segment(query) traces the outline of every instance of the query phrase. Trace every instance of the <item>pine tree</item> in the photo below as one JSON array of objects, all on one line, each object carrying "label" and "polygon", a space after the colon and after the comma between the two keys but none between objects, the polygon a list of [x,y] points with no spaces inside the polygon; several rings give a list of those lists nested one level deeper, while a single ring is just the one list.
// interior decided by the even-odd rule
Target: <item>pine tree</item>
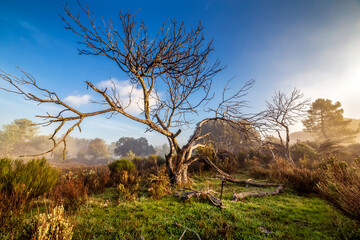
[{"label": "pine tree", "polygon": [[308,117],[303,122],[305,127],[304,131],[314,134],[318,140],[322,141],[326,141],[345,142],[353,140],[358,132],[349,128],[351,120],[345,120],[343,116],[344,111],[341,107],[341,103],[338,101],[333,104],[331,100],[320,98],[313,102],[311,107],[308,111]]}]

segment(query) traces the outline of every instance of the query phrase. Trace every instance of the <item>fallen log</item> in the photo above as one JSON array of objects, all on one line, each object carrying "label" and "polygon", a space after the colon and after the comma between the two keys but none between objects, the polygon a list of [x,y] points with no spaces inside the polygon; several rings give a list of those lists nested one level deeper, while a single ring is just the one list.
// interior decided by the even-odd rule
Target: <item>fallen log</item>
[{"label": "fallen log", "polygon": [[246,180],[242,180],[229,176],[218,175],[217,177],[226,181],[236,183],[245,185],[249,185],[259,187],[264,187],[277,186],[281,185],[280,186],[282,185],[280,184],[271,183],[257,182]]},{"label": "fallen log", "polygon": [[239,199],[243,199],[250,196],[257,197],[263,196],[276,195],[280,193],[282,191],[283,187],[284,186],[280,185],[274,191],[262,192],[249,192],[237,193],[233,193],[233,196],[232,201],[238,201]]}]

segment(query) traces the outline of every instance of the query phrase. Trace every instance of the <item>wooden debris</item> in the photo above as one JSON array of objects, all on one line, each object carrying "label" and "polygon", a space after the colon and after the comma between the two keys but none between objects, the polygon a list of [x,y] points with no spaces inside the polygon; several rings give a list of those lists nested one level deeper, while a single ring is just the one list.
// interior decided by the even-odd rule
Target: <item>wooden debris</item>
[{"label": "wooden debris", "polygon": [[198,233],[193,230],[182,225],[176,222],[174,222],[174,225],[177,226],[181,227],[185,229],[181,236],[180,236],[179,240],[181,240],[185,234],[187,232],[185,231],[190,231],[194,233],[197,237],[199,240],[201,240],[201,239]]},{"label": "wooden debris", "polygon": [[257,197],[262,196],[275,195],[279,194],[282,190],[283,189],[282,185],[279,185],[274,191],[264,192],[249,192],[237,193],[233,193],[233,197],[232,200],[234,201],[238,201],[239,199],[243,199],[250,196]]},{"label": "wooden debris", "polygon": [[240,184],[245,185],[249,185],[259,187],[279,186],[280,184],[271,183],[257,182],[246,180],[242,180],[232,177],[228,175],[218,175],[217,177],[226,181]]},{"label": "wooden debris", "polygon": [[177,192],[174,194],[175,196],[180,198],[183,200],[187,200],[193,197],[196,198],[204,197],[208,199],[214,205],[222,209],[225,208],[221,200],[220,200],[213,195],[212,192],[214,193],[214,191],[210,190],[206,191],[202,191],[193,190],[186,192],[182,192],[181,194]]},{"label": "wooden debris", "polygon": [[260,233],[267,234],[275,234],[266,228],[261,226],[260,225],[259,230],[262,232]]}]

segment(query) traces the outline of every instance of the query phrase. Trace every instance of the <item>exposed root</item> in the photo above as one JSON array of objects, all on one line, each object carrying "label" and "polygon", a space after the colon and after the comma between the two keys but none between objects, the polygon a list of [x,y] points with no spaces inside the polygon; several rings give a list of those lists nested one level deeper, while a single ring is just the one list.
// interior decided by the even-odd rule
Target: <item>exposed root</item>
[{"label": "exposed root", "polygon": [[282,190],[283,188],[280,184],[274,191],[264,192],[249,192],[237,193],[233,193],[233,201],[238,201],[239,199],[243,199],[250,196],[256,197],[272,195],[276,195],[280,193]]}]

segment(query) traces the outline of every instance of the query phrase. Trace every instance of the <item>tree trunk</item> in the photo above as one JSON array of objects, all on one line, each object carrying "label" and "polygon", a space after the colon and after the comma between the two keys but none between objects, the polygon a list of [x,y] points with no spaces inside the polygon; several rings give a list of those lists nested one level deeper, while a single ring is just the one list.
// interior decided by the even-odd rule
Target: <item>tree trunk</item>
[{"label": "tree trunk", "polygon": [[187,165],[183,165],[179,170],[175,172],[171,175],[170,176],[170,183],[173,185],[180,186],[184,186],[188,185],[188,167]]}]

